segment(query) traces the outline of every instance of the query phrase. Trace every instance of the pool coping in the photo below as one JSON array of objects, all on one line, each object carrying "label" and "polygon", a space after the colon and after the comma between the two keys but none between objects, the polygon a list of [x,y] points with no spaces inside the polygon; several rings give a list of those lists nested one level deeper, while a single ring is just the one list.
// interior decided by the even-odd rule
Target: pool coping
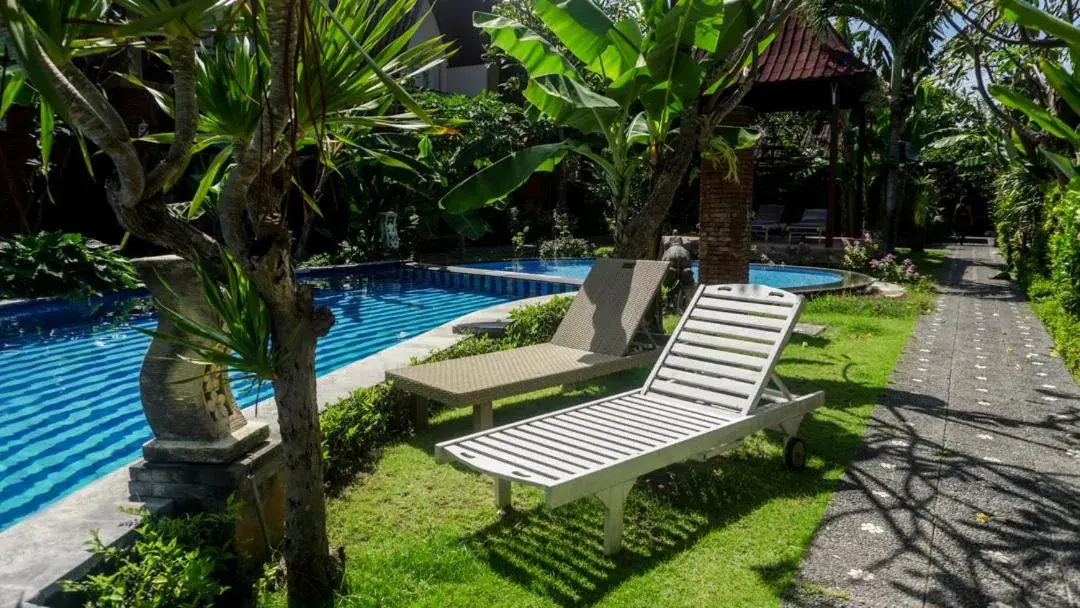
[{"label": "pool coping", "polygon": [[[784,290],[801,295],[811,296],[832,293],[852,292],[865,289],[877,280],[862,273],[840,269],[786,264],[770,264],[751,262],[751,266],[783,268],[824,272],[842,275],[842,280],[816,286],[783,288]],[[407,262],[405,266],[410,266],[468,274],[501,276],[522,280],[541,280],[580,285],[584,280],[558,276],[486,269],[457,265],[437,265],[418,262]],[[559,261],[539,258],[518,258],[504,261],[512,262],[537,261]],[[560,258],[566,260],[593,260],[598,258]]]},{"label": "pool coping", "polygon": [[[135,502],[128,500],[128,468],[132,461],[91,482],[0,532],[0,608],[15,606],[21,601],[23,606],[48,603],[60,590],[59,581],[80,577],[100,562],[86,551],[85,544],[91,529],[99,530],[103,543],[110,545],[130,542],[141,517],[129,512],[134,509],[145,508],[153,513],[167,512],[173,507],[170,500]],[[383,382],[385,371],[408,365],[413,358],[423,356],[435,349],[446,348],[468,336],[452,332],[454,326],[462,323],[503,320],[512,309],[548,300],[561,294],[550,294],[505,302],[464,315],[318,378],[319,410],[357,390]],[[270,397],[244,409],[245,417],[270,424],[272,435],[278,434],[276,402]]]}]

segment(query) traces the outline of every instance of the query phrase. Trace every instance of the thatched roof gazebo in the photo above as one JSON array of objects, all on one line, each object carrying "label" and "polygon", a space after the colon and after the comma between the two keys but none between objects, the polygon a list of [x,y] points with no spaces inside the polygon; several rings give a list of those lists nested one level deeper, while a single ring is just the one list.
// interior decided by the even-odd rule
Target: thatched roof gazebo
[{"label": "thatched roof gazebo", "polygon": [[[876,72],[855,56],[830,26],[816,32],[794,16],[787,21],[762,58],[756,82],[740,107],[728,119],[732,124],[751,125],[757,113],[783,111],[831,111],[828,211],[826,246],[831,247],[838,225],[836,176],[840,111],[851,110],[859,125],[859,149],[865,149],[865,113],[862,100],[877,84]],[[750,224],[754,174],[754,150],[738,151],[738,181],[727,179],[727,168],[706,160],[702,161],[700,183],[700,278],[703,283],[745,282],[748,278],[748,266],[751,247]],[[860,153],[857,157],[856,176],[859,208],[863,207],[862,194],[863,172]]]}]

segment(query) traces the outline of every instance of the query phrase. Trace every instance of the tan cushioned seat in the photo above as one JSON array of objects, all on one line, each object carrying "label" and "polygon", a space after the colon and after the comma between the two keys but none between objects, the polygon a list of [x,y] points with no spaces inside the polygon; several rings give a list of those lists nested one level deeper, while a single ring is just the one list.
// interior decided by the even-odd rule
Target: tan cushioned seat
[{"label": "tan cushioned seat", "polygon": [[574,349],[549,343],[531,346],[394,370],[387,373],[387,378],[397,382],[401,389],[450,406],[464,406],[549,387],[588,379],[647,364],[659,355],[660,348],[629,356],[615,356]]}]

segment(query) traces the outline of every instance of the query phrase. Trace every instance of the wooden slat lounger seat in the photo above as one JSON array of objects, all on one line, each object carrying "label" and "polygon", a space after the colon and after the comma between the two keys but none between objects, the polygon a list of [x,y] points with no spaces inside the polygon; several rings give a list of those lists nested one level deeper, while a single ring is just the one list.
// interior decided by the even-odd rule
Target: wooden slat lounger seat
[{"label": "wooden slat lounger seat", "polygon": [[492,427],[491,402],[497,399],[560,385],[583,381],[637,367],[651,365],[661,353],[661,348],[645,348],[633,341],[657,294],[668,266],[668,262],[604,259],[596,261],[550,343],[392,370],[385,374],[400,389],[419,397],[416,414],[418,424],[424,424],[427,413],[423,398],[454,407],[473,405],[474,428],[478,430]]},{"label": "wooden slat lounger seat", "polygon": [[788,438],[784,453],[790,465],[802,466],[805,447],[796,435],[804,415],[824,403],[824,393],[793,396],[773,370],[790,336],[803,305],[801,296],[759,285],[722,285],[700,287],[643,388],[438,444],[435,452],[437,463],[457,461],[495,478],[496,505],[501,509],[510,505],[510,481],[543,488],[550,509],[592,494],[605,505],[604,552],[611,554],[621,547],[622,513],[627,494],[638,477],[686,459],[711,457],[739,444],[746,436],[763,429],[781,429]]}]

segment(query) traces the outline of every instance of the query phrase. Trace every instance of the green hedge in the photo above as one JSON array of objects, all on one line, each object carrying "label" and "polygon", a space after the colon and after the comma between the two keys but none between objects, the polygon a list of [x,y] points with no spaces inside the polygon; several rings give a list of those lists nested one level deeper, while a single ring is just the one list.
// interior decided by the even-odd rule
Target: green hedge
[{"label": "green hedge", "polygon": [[1080,189],[1076,183],[1062,188],[1055,184],[1035,186],[1032,179],[1019,171],[1009,171],[998,181],[994,212],[998,243],[1031,301],[1034,309],[1054,339],[1057,351],[1073,374],[1080,378]]},{"label": "green hedge", "polygon": [[[413,431],[412,410],[403,393],[394,389],[392,383],[385,382],[352,392],[347,398],[327,407],[321,414],[322,446],[326,483],[333,490],[341,487],[372,462],[380,446],[406,436]],[[421,359],[413,359],[413,365],[447,360],[546,342],[550,340],[572,301],[572,297],[560,296],[541,304],[525,306],[510,312],[511,322],[503,339],[495,339],[480,335],[468,337],[445,349],[434,351]]]},{"label": "green hedge", "polygon": [[1067,367],[1076,377],[1080,379],[1080,316],[1068,311],[1068,295],[1057,287],[1055,281],[1045,276],[1022,276],[1022,283],[1031,301],[1033,308],[1054,340],[1056,349]]}]

